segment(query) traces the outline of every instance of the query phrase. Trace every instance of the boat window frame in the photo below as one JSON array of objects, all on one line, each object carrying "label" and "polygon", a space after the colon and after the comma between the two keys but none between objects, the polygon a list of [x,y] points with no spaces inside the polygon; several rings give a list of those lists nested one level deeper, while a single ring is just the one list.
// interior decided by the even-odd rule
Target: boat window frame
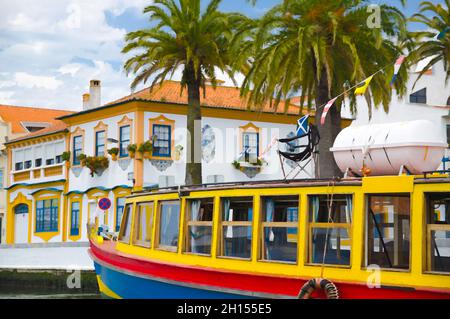
[{"label": "boat window frame", "polygon": [[[156,218],[154,224],[155,228],[154,235],[154,245],[152,246],[154,250],[165,251],[167,252],[178,253],[178,251],[180,240],[180,225],[182,210],[182,198],[174,198],[172,199],[160,199],[155,201],[157,205]],[[178,238],[177,245],[173,246],[165,245],[160,243],[161,213],[161,205],[168,202],[179,202],[178,227]]]},{"label": "boat window frame", "polygon": [[364,199],[364,228],[363,247],[362,270],[367,270],[370,265],[368,262],[369,244],[368,246],[369,222],[369,211],[370,205],[369,200],[370,196],[402,197],[409,197],[409,202],[410,208],[409,213],[410,226],[409,255],[409,269],[397,268],[388,268],[377,265],[381,271],[385,272],[389,272],[412,273],[412,248],[413,248],[411,239],[413,234],[412,232],[413,214],[413,193],[411,192],[384,193],[369,192],[367,193],[363,193]]},{"label": "boat window frame", "polygon": [[[351,223],[340,223],[318,222],[310,222],[310,215],[311,204],[310,200],[312,196],[327,196],[327,193],[306,193],[306,223],[305,230],[307,233],[305,239],[305,248],[306,248],[304,253],[305,257],[305,266],[319,267],[321,266],[334,268],[351,269],[353,264],[354,252],[353,254],[354,246],[354,236],[353,232],[354,228],[355,204],[355,197],[356,197],[354,192],[340,192],[338,193],[334,192],[333,196],[339,195],[340,196],[351,196],[352,207],[351,214]],[[320,263],[314,263],[310,261],[312,254],[312,234],[313,228],[317,228],[332,229],[334,228],[339,229],[345,228],[350,238],[350,250],[349,263],[348,265]]]},{"label": "boat window frame", "polygon": [[431,262],[432,252],[430,248],[431,240],[431,231],[450,231],[450,224],[434,224],[430,223],[428,211],[429,207],[428,196],[432,194],[437,194],[448,193],[450,196],[450,191],[423,191],[424,205],[424,228],[425,234],[424,238],[425,242],[425,264],[423,270],[423,274],[437,274],[446,276],[450,276],[450,270],[446,271],[432,270],[431,267]]},{"label": "boat window frame", "polygon": [[[201,197],[191,197],[185,199],[184,219],[183,228],[183,239],[182,252],[185,254],[199,256],[212,257],[213,248],[214,228],[214,214],[215,210],[216,200],[215,196],[205,196]],[[189,233],[188,232],[189,226],[207,226],[211,227],[211,237],[210,250],[210,254],[196,253],[191,251],[187,251]],[[213,209],[211,221],[191,221],[191,213],[190,202],[194,200],[211,200],[213,204]]]},{"label": "boat window frame", "polygon": [[[217,239],[217,249],[216,258],[225,259],[237,260],[244,261],[253,261],[253,240],[255,239],[253,235],[254,228],[255,214],[255,205],[256,199],[260,195],[232,195],[226,196],[219,196],[219,210],[217,236],[219,236]],[[223,226],[238,226],[251,227],[252,237],[251,235],[250,253],[250,257],[246,258],[242,257],[224,256],[223,252],[224,245],[223,240]],[[253,212],[252,217],[252,221],[222,221],[223,209],[223,199],[241,198],[248,197],[252,198],[252,210]]]},{"label": "boat window frame", "polygon": [[[135,205],[133,203],[129,202],[130,203],[125,203],[120,226],[119,233],[117,238],[118,242],[129,245],[131,244],[131,240],[133,235],[133,222],[135,209]],[[122,217],[126,214],[127,214],[127,207],[131,207],[130,210],[129,215],[130,213],[130,218],[129,227],[131,228],[129,233],[128,240],[128,241],[123,240],[123,227],[126,219]]]},{"label": "boat window frame", "polygon": [[[134,246],[145,248],[151,248],[153,243],[152,237],[153,233],[155,207],[155,203],[154,199],[149,201],[143,201],[137,202],[134,206],[134,220],[132,228],[133,232],[132,233],[131,240],[131,244]],[[143,206],[147,204],[151,204],[151,210],[152,210],[150,214],[151,218],[150,233],[150,240],[148,243],[144,241],[138,240],[136,240],[135,236],[137,235],[138,219],[138,212],[139,206]]]},{"label": "boat window frame", "polygon": [[[300,257],[299,251],[300,243],[300,225],[301,207],[301,203],[302,193],[287,193],[285,194],[259,194],[259,200],[260,204],[259,217],[258,234],[259,238],[255,239],[258,241],[258,262],[271,263],[293,265],[298,265]],[[295,228],[297,229],[297,233],[296,237],[297,241],[296,248],[296,262],[289,261],[264,259],[264,253],[263,251],[265,247],[264,230],[265,227],[276,227]],[[297,197],[298,202],[297,211],[297,222],[266,222],[263,220],[264,214],[264,198],[272,198],[275,197]]]}]

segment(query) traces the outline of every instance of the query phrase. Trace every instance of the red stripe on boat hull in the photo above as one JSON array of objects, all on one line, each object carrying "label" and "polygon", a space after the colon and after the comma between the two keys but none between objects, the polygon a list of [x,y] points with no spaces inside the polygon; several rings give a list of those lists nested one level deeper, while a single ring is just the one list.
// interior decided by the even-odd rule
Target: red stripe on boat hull
[{"label": "red stripe on boat hull", "polygon": [[[309,279],[290,278],[265,275],[238,273],[208,268],[201,268],[188,266],[168,264],[136,258],[115,251],[113,243],[106,242],[99,247],[91,241],[91,251],[96,258],[119,269],[145,276],[196,286],[208,288],[209,287],[220,289],[230,289],[238,291],[255,293],[263,297],[279,297],[296,298],[302,286]],[[353,299],[405,299],[414,298],[419,299],[442,298],[450,299],[450,292],[419,290],[412,288],[393,287],[369,288],[365,285],[335,282],[339,292],[340,298]],[[321,292],[317,292],[315,297],[324,297]]]}]

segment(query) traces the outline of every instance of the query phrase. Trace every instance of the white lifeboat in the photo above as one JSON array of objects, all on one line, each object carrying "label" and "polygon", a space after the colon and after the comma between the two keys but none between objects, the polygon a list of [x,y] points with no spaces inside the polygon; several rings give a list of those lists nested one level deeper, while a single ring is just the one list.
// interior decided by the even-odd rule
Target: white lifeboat
[{"label": "white lifeboat", "polygon": [[402,165],[413,174],[422,174],[423,172],[436,170],[440,166],[447,144],[442,138],[440,126],[427,120],[417,120],[413,121],[357,126],[350,126],[342,130],[336,138],[333,146],[330,150],[333,154],[338,167],[344,172],[349,169],[356,173],[360,173],[363,163],[371,170],[371,175],[389,175],[398,174]]}]

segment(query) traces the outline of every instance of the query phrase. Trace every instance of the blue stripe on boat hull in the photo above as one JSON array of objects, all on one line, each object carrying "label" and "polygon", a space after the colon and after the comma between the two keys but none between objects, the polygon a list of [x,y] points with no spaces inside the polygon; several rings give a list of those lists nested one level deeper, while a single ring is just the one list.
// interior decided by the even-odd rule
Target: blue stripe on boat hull
[{"label": "blue stripe on boat hull", "polygon": [[135,276],[123,273],[94,262],[96,272],[107,287],[122,298],[131,299],[218,299],[241,298],[249,298],[249,296],[235,294],[224,292],[220,292],[183,286]]}]

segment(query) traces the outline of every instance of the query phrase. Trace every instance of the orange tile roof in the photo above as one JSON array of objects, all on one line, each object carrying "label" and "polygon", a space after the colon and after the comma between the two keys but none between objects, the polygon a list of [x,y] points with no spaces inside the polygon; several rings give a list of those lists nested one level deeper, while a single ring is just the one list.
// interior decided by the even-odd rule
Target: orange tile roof
[{"label": "orange tile roof", "polygon": [[[18,106],[4,105],[0,105],[0,118],[5,122],[10,123],[12,132],[15,136],[19,135],[19,137],[9,140],[6,144],[35,137],[51,134],[65,130],[68,126],[63,122],[56,119],[58,117],[75,113],[71,111],[43,108]],[[26,129],[21,122],[44,123],[49,124],[49,126],[40,130],[30,133]]]},{"label": "orange tile roof", "polygon": [[11,123],[11,129],[13,134],[25,134],[29,132],[25,128],[20,122],[41,122],[50,124],[51,125],[45,129],[48,129],[54,125],[61,125],[62,121],[56,120],[57,117],[74,113],[70,111],[53,109],[42,108],[32,107],[14,106],[8,105],[0,105],[0,117],[6,122]]},{"label": "orange tile roof", "polygon": [[48,127],[32,133],[27,134],[18,138],[13,139],[9,140],[6,144],[12,143],[36,137],[43,136],[65,131],[67,129],[67,125],[61,121],[57,121],[59,122]]},{"label": "orange tile roof", "polygon": [[[180,82],[176,81],[168,80],[162,83],[162,85],[156,85],[151,92],[149,88],[145,88],[139,91],[114,101],[106,104],[105,106],[133,100],[139,100],[170,103],[181,104],[187,104],[188,97],[186,88],[181,94]],[[219,85],[215,89],[210,85],[206,85],[205,96],[203,94],[203,90],[201,90],[201,100],[200,102],[202,106],[231,109],[244,110],[248,110],[247,105],[247,100],[243,97],[240,96],[240,89],[236,87],[223,86]],[[299,114],[299,108],[297,105],[291,104],[287,112],[289,114]],[[263,107],[263,112],[275,112],[275,108],[268,104]],[[284,113],[284,105],[282,101],[276,111],[276,113]],[[255,110],[255,108],[250,108],[250,110]]]}]

